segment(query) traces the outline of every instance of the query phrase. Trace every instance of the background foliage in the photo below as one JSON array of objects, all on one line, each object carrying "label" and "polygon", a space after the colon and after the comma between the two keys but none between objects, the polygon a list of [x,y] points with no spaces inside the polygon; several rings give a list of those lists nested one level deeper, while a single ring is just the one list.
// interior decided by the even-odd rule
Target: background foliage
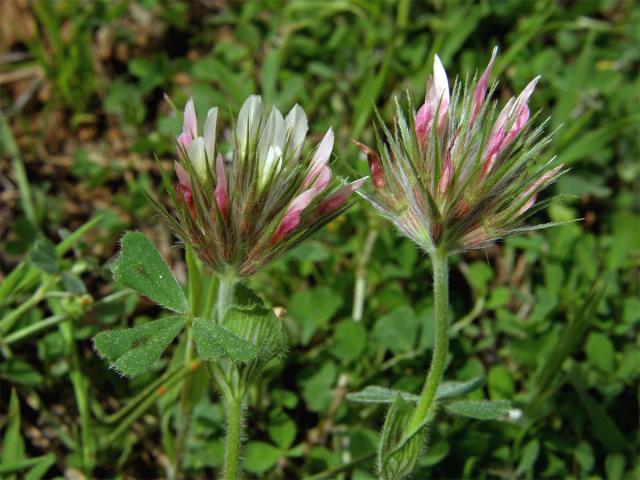
[{"label": "background foliage", "polygon": [[[0,475],[52,476],[92,470],[95,476],[163,477],[175,449],[181,381],[192,371],[179,367],[185,342],[174,342],[172,355],[161,358],[155,371],[130,381],[107,369],[88,339],[108,327],[138,325],[157,317],[160,309],[110,280],[110,268],[122,232],[137,228],[153,238],[181,282],[187,280],[183,251],[147,204],[142,189],[160,190],[155,156],[169,170],[180,123],[163,100],[164,91],[180,106],[192,95],[200,112],[217,103],[225,126],[246,96],[260,90],[267,101],[287,110],[297,101],[307,110],[316,139],[331,125],[336,131],[336,168],[346,175],[367,170],[350,138],[372,141],[371,117],[374,104],[390,119],[393,95],[407,91],[420,98],[434,52],[439,53],[450,75],[463,77],[484,66],[494,45],[501,47],[494,75],[500,78],[497,97],[505,99],[538,73],[543,77],[530,106],[550,116],[557,133],[550,152],[573,169],[553,188],[571,196],[539,216],[539,221],[583,218],[580,222],[515,238],[488,250],[457,257],[452,268],[452,355],[445,378],[462,381],[484,373],[486,386],[470,398],[512,399],[523,414],[508,421],[479,422],[445,415],[440,417],[415,478],[638,478],[638,381],[640,374],[638,272],[640,249],[638,221],[640,10],[633,0],[529,1],[253,1],[14,1],[0,3],[1,198],[0,211],[0,427],[2,431]],[[417,392],[422,382],[433,340],[428,258],[360,203],[318,235],[255,277],[251,284],[280,313],[291,341],[285,362],[273,367],[250,396],[252,413],[244,459],[246,470],[257,478],[331,477],[369,479],[384,407],[349,403],[345,395],[372,383]],[[222,411],[200,367],[187,397],[194,407],[186,439],[185,468],[190,477],[210,477],[221,461]]]}]

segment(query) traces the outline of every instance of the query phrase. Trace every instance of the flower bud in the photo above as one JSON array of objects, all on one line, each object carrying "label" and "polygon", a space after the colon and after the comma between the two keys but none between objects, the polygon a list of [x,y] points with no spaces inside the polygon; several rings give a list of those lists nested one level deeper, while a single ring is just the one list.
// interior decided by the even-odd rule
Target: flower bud
[{"label": "flower bud", "polygon": [[488,82],[497,53],[497,47],[495,47],[492,52],[492,56],[487,66],[475,88],[472,100],[472,107],[471,122],[473,123],[482,107],[485,101]]}]

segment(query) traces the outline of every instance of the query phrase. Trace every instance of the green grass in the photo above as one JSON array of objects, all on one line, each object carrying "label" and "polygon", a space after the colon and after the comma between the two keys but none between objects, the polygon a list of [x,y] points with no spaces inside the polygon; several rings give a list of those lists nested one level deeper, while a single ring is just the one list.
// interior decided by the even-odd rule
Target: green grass
[{"label": "green grass", "polygon": [[[207,390],[205,369],[184,370],[185,345],[177,342],[151,373],[129,381],[108,368],[91,347],[90,337],[112,326],[131,326],[154,320],[160,311],[119,285],[112,285],[108,268],[124,229],[146,231],[186,284],[185,258],[146,200],[142,189],[163,190],[154,155],[169,169],[180,124],[163,98],[164,92],[180,107],[192,95],[199,113],[220,105],[220,124],[227,125],[247,95],[257,92],[284,111],[297,102],[307,110],[316,139],[331,125],[336,132],[336,170],[346,177],[368,172],[350,138],[373,144],[372,115],[376,106],[384,118],[391,119],[394,94],[421,98],[434,53],[439,53],[451,76],[466,77],[485,65],[494,44],[501,48],[493,77],[501,79],[495,95],[503,100],[539,73],[543,77],[530,104],[558,130],[547,152],[572,168],[553,188],[568,197],[537,215],[536,221],[583,220],[514,238],[486,251],[454,257],[451,272],[451,356],[445,379],[458,381],[486,375],[485,387],[468,398],[510,399],[522,412],[521,420],[479,422],[448,415],[440,416],[413,478],[639,478],[637,385],[640,379],[638,273],[640,263],[638,178],[640,10],[632,1],[426,1],[371,2],[363,0],[220,2],[209,8],[197,2],[36,1],[30,13],[37,30],[8,46],[31,56],[2,66],[8,73],[39,66],[48,95],[36,94],[16,109],[17,89],[2,88],[1,148],[10,161],[0,160],[3,184],[12,185],[2,207],[0,262],[0,474],[9,478],[50,478],[72,467],[104,479],[120,475],[161,477],[176,452],[175,433],[181,429],[180,402],[191,402],[183,466],[188,477],[210,478],[222,462],[224,422],[219,399]],[[376,384],[418,393],[433,345],[433,310],[428,259],[360,201],[349,212],[252,280],[251,286],[274,306],[282,307],[291,347],[283,363],[270,369],[250,396],[251,417],[244,457],[245,470],[254,478],[374,478],[374,453],[385,407],[347,402],[346,393]],[[190,378],[187,401],[179,394],[183,379]],[[95,225],[68,236],[100,213]]]}]

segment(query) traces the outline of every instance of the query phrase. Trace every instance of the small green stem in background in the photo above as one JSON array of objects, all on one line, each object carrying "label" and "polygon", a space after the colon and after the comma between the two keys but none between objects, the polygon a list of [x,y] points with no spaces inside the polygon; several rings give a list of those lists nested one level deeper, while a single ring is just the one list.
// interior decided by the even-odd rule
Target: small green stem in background
[{"label": "small green stem in background", "polygon": [[59,324],[67,320],[69,315],[63,314],[59,315],[53,315],[14,332],[2,339],[0,339],[0,346],[9,345],[15,342],[21,341],[35,334]]},{"label": "small green stem in background", "polygon": [[304,478],[307,480],[328,480],[336,477],[339,474],[351,470],[359,464],[367,461],[376,457],[376,451],[372,451],[367,453],[363,454],[347,463],[342,464],[340,465],[312,475]]},{"label": "small green stem in background", "polygon": [[[186,376],[183,381],[181,386],[179,406],[179,415],[177,425],[176,445],[171,474],[172,478],[178,478],[181,471],[187,437],[189,422],[193,408],[193,404],[189,398],[189,390],[191,387],[191,376]],[[202,281],[200,273],[200,267],[192,247],[187,246],[185,253],[188,270],[188,286],[190,313],[192,317],[198,316],[200,312]],[[184,349],[184,367],[191,364],[193,353],[193,332],[191,328],[187,328]]]},{"label": "small green stem in background", "polygon": [[12,159],[13,169],[20,194],[21,205],[26,217],[33,227],[38,227],[38,220],[29,182],[25,167],[22,161],[18,147],[10,127],[4,115],[0,112],[0,143],[3,147],[4,152]]},{"label": "small green stem in background", "polygon": [[95,462],[91,416],[90,413],[90,402],[88,386],[80,365],[80,360],[74,336],[73,320],[69,319],[61,324],[59,328],[66,345],[70,359],[70,375],[80,419],[81,448],[83,461],[83,468],[87,476],[91,477]]},{"label": "small green stem in background", "polygon": [[365,240],[364,247],[360,256],[356,273],[356,279],[355,284],[352,317],[355,321],[361,321],[363,317],[364,304],[366,291],[366,267],[369,261],[378,233],[377,228],[371,228],[369,231]]},{"label": "small green stem in background", "polygon": [[17,321],[30,309],[37,305],[41,301],[44,299],[49,290],[55,286],[56,278],[55,276],[48,276],[33,294],[30,298],[25,301],[16,308],[10,312],[0,320],[0,332],[5,333],[9,332]]},{"label": "small green stem in background", "polygon": [[448,256],[446,251],[436,250],[432,255],[433,273],[434,305],[436,326],[435,327],[435,344],[430,368],[416,408],[408,426],[407,436],[412,434],[421,427],[427,417],[445,368],[448,351],[448,299],[449,295],[448,274]]},{"label": "small green stem in background", "polygon": [[206,299],[204,307],[202,311],[203,315],[207,316],[211,316],[214,312],[213,308],[217,299],[218,285],[219,284],[218,277],[214,275],[211,275],[210,278]]},{"label": "small green stem in background", "polygon": [[110,433],[108,436],[99,438],[99,449],[103,449],[107,448],[115,442],[120,436],[129,431],[131,425],[159,400],[159,398],[176,385],[186,376],[195,372],[201,365],[199,361],[195,360],[188,366],[183,366],[171,372],[160,386],[156,388],[140,402],[135,405],[135,408],[128,410],[127,414]]},{"label": "small green stem in background", "polygon": [[226,431],[224,461],[224,470],[223,475],[226,480],[234,480],[239,478],[240,474],[240,454],[244,422],[243,413],[243,405],[242,396],[237,396],[225,396],[224,402],[226,418]]}]

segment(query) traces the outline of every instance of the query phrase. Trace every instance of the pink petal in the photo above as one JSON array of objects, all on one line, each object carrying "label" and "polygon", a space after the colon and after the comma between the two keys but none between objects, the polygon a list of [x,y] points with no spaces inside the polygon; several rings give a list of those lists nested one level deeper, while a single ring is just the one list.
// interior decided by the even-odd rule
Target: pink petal
[{"label": "pink petal", "polygon": [[174,165],[175,171],[179,181],[179,185],[186,187],[191,191],[191,184],[190,179],[188,174],[182,165],[176,161],[174,161]]},{"label": "pink petal", "polygon": [[310,204],[317,194],[316,190],[312,188],[303,192],[293,199],[286,211],[280,223],[277,228],[272,240],[272,243],[276,243],[298,227],[300,220],[302,211]]},{"label": "pink petal", "polygon": [[494,47],[491,58],[474,91],[472,102],[472,110],[471,121],[473,122],[481,109],[486,97],[486,92],[488,85],[488,83],[496,56],[497,52],[497,47]]},{"label": "pink petal", "polygon": [[485,163],[483,167],[482,174],[484,175],[491,170],[494,162],[501,150],[504,142],[505,137],[505,133],[503,128],[498,128],[494,127],[494,131],[493,131],[489,140],[486,155]]},{"label": "pink petal", "polygon": [[193,139],[197,138],[197,121],[196,116],[195,109],[192,98],[190,98],[185,107],[183,125],[183,133],[179,136],[178,141],[182,144],[184,148],[187,148]]},{"label": "pink petal", "polygon": [[[530,112],[527,103],[534,90],[537,83],[540,77],[536,77],[529,83],[517,98],[512,98],[502,110],[497,119],[488,143],[485,164],[483,168],[483,175],[490,171],[497,157],[514,139],[517,135],[525,126],[530,116]],[[509,131],[505,132],[506,127],[510,125]]]},{"label": "pink petal", "polygon": [[179,183],[176,187],[176,192],[179,203],[180,202],[184,201],[186,204],[193,218],[196,218],[196,213],[195,206],[193,202],[192,192],[181,185]]},{"label": "pink petal", "polygon": [[426,101],[420,108],[417,113],[415,119],[415,129],[416,133],[419,143],[420,149],[423,150],[426,143],[428,132],[430,128],[433,116],[433,112],[430,105]]},{"label": "pink petal", "polygon": [[185,202],[193,218],[196,218],[196,208],[193,202],[193,196],[191,182],[189,175],[182,165],[174,161],[174,165],[178,179],[178,185],[176,185],[176,194],[179,202]]},{"label": "pink petal", "polygon": [[185,149],[189,147],[189,146],[193,140],[193,137],[188,133],[183,133],[179,135],[177,140],[179,144],[181,144]]},{"label": "pink petal", "polygon": [[346,202],[350,195],[361,187],[368,177],[364,177],[344,186],[328,197],[319,204],[316,211],[318,215],[324,215],[334,211],[341,207]]},{"label": "pink petal", "polygon": [[526,203],[518,210],[517,215],[518,216],[522,215],[534,205],[537,198],[537,193],[532,195]]},{"label": "pink petal", "polygon": [[313,184],[319,176],[324,168],[327,164],[330,158],[334,143],[334,134],[332,128],[329,128],[318,147],[310,163],[309,171],[303,182],[302,188],[307,188]]},{"label": "pink petal", "polygon": [[228,197],[227,183],[224,166],[224,158],[219,154],[216,161],[216,179],[217,185],[215,191],[215,197],[217,205],[223,218],[227,219],[229,198]]},{"label": "pink petal", "polygon": [[325,190],[325,189],[331,181],[332,175],[331,169],[327,166],[324,166],[317,177],[314,183],[313,187],[317,193],[320,193]]},{"label": "pink petal", "polygon": [[505,139],[504,146],[505,147],[511,142],[524,127],[528,120],[530,115],[530,111],[527,105],[524,105],[520,111],[511,128]]},{"label": "pink petal", "polygon": [[196,218],[196,209],[193,201],[192,188],[189,176],[185,169],[177,162],[174,162],[175,169],[178,180],[178,184],[175,189],[177,198],[179,202],[185,202],[193,218]]},{"label": "pink petal", "polygon": [[518,97],[517,101],[518,107],[516,108],[520,109],[527,105],[528,101],[532,94],[537,84],[541,77],[539,76],[533,79],[525,88]]},{"label": "pink petal", "polygon": [[452,172],[452,165],[450,151],[447,152],[441,175],[438,184],[438,189],[440,193],[446,192],[449,186],[451,180]]},{"label": "pink petal", "polygon": [[352,141],[362,152],[366,154],[371,175],[374,186],[379,189],[384,188],[386,184],[384,176],[384,169],[378,152],[368,146],[354,140]]},{"label": "pink petal", "polygon": [[558,177],[562,170],[563,165],[560,165],[548,171],[530,185],[521,196],[521,199],[530,196],[526,203],[519,209],[517,215],[521,215],[534,205],[539,191],[546,187],[549,183]]}]

